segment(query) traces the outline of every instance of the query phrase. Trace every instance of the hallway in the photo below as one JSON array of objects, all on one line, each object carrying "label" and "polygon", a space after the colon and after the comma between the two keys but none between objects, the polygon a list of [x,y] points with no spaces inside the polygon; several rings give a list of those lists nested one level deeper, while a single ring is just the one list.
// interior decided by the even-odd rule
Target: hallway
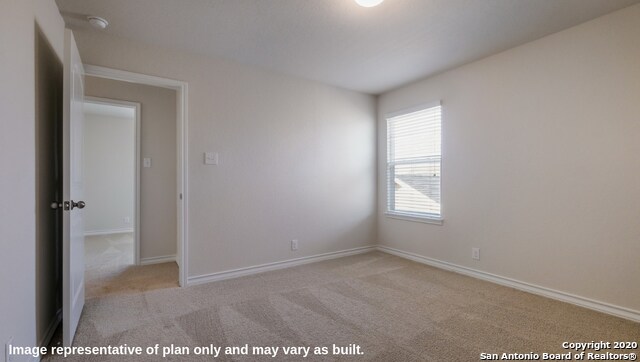
[{"label": "hallway", "polygon": [[178,268],[175,262],[138,266],[134,265],[133,254],[133,233],[112,234],[89,236],[85,237],[85,260],[86,264],[85,277],[85,293],[87,299],[115,295],[133,294],[158,289],[178,287]]}]

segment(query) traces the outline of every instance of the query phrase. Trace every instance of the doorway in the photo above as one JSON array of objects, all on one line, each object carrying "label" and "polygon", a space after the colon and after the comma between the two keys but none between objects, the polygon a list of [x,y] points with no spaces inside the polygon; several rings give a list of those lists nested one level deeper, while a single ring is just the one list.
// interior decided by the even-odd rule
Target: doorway
[{"label": "doorway", "polygon": [[85,97],[83,108],[84,118],[83,137],[84,141],[83,164],[85,187],[85,200],[90,207],[85,210],[85,290],[87,299],[102,295],[108,283],[139,263],[139,167],[140,131],[140,104],[101,98]]},{"label": "doorway", "polygon": [[[138,160],[143,163],[138,169],[142,171],[140,181],[142,185],[141,198],[141,229],[139,261],[142,266],[162,266],[170,262],[177,264],[178,282],[179,286],[186,286],[188,277],[188,192],[188,141],[187,82],[90,65],[86,65],[87,94],[92,96],[127,100],[141,103],[142,111],[141,124],[141,153]],[[154,116],[153,112],[165,107],[147,107],[141,95],[149,92],[167,96],[160,104],[165,106],[172,105],[173,109],[161,111]],[[171,178],[172,186],[158,195],[147,195],[147,192],[154,192],[154,187],[145,187],[146,181],[167,183]],[[172,128],[160,127],[165,130],[154,134],[148,128],[158,126],[161,121]],[[172,230],[163,230],[166,225],[159,216],[166,217],[172,215],[168,220],[176,227]],[[172,159],[171,171],[166,173],[167,161]],[[163,205],[147,205],[144,200],[150,200]],[[156,146],[149,147],[148,139],[154,140]],[[155,213],[146,213],[145,208],[150,208]],[[95,87],[91,84],[101,83],[101,87]],[[165,153],[170,150],[171,155]]]}]

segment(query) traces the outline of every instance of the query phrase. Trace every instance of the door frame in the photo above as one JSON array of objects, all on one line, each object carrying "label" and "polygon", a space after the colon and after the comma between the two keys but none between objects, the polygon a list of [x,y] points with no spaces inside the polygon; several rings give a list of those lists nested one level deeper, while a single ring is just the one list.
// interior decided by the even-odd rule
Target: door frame
[{"label": "door frame", "polygon": [[131,108],[135,109],[134,130],[134,193],[133,197],[134,201],[134,220],[133,224],[134,230],[134,265],[140,265],[140,184],[140,165],[141,143],[141,107],[140,103],[112,99],[108,98],[87,96],[85,94],[84,103],[92,103],[96,104],[109,105]]},{"label": "door frame", "polygon": [[188,101],[188,83],[182,81],[115,69],[99,66],[84,64],[85,74],[91,76],[171,89],[176,91],[177,97],[176,134],[177,140],[177,182],[178,188],[176,197],[177,217],[177,242],[176,259],[179,269],[179,285],[183,287],[187,286],[188,270],[188,199],[188,146]]}]

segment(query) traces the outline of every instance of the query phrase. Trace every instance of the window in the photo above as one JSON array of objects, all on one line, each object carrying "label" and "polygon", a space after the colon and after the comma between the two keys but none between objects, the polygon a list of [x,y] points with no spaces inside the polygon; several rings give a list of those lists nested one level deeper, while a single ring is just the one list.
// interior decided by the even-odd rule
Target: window
[{"label": "window", "polygon": [[410,219],[441,221],[441,107],[439,103],[435,106],[423,107],[400,113],[387,117],[387,215]]}]

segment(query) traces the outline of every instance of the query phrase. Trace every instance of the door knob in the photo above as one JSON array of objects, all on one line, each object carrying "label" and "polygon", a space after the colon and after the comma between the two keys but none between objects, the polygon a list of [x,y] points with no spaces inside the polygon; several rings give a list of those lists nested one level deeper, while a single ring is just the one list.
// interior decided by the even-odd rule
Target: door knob
[{"label": "door knob", "polygon": [[69,201],[65,201],[62,203],[54,202],[50,204],[51,209],[55,209],[62,208],[66,211],[72,210],[75,208],[83,209],[86,205],[87,204],[83,201],[74,202],[73,200]]},{"label": "door knob", "polygon": [[70,205],[70,210],[72,210],[77,207],[77,208],[82,209],[86,206],[86,203],[83,201],[73,202],[75,201],[71,200]]}]

